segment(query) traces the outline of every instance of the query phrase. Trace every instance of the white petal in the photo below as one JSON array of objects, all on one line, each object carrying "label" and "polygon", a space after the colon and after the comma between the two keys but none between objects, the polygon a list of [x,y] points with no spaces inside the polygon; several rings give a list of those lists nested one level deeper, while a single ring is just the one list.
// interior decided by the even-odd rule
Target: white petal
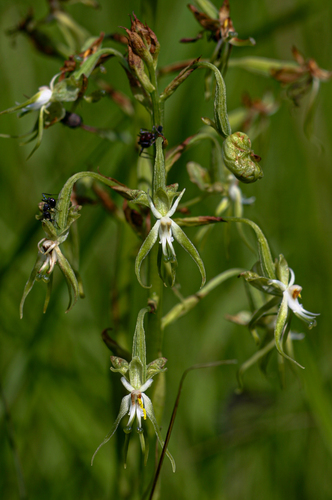
[{"label": "white petal", "polygon": [[178,197],[169,211],[166,215],[168,217],[172,217],[174,214],[184,193],[186,189],[183,189],[183,190]]},{"label": "white petal", "polygon": [[295,275],[292,269],[290,267],[289,269],[291,277],[289,282],[288,287],[293,286],[293,285],[295,281]]},{"label": "white petal", "polygon": [[121,381],[125,388],[126,388],[128,392],[133,392],[135,390],[131,385],[126,379],[125,377],[121,377]]},{"label": "white petal", "polygon": [[[137,404],[135,403],[130,405],[129,414],[129,418],[127,426],[129,427],[131,426],[133,421],[135,417],[136,412],[136,408]],[[131,397],[130,394],[129,397]]]},{"label": "white petal", "polygon": [[143,393],[144,392],[152,385],[153,381],[153,379],[151,378],[149,379],[141,386],[139,390]]},{"label": "white petal", "polygon": [[158,219],[162,218],[162,214],[157,210],[150,196],[148,194],[148,199],[150,207],[151,210],[156,219]]}]

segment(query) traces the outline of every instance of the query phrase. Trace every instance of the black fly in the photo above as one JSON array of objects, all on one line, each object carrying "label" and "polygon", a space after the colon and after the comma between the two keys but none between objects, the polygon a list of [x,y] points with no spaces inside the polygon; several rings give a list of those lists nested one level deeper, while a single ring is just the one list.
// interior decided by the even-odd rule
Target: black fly
[{"label": "black fly", "polygon": [[162,133],[163,128],[161,125],[157,127],[154,126],[152,130],[153,131],[140,130],[140,134],[138,134],[139,138],[138,143],[141,147],[139,154],[141,156],[144,149],[146,149],[152,146],[156,141],[158,137],[164,137]]},{"label": "black fly", "polygon": [[45,193],[42,193],[42,201],[39,205],[39,209],[42,211],[41,220],[49,220],[52,224],[55,220],[51,218],[53,213],[56,208],[56,201],[54,198],[50,197]]}]

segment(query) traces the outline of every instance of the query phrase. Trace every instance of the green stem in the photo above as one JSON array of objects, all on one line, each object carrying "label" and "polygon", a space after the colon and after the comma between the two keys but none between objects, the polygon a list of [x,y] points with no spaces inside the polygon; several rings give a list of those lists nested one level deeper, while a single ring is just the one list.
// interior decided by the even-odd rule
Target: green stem
[{"label": "green stem", "polygon": [[[148,360],[154,359],[161,355],[162,349],[163,332],[161,326],[162,313],[163,283],[158,274],[157,265],[158,245],[154,245],[149,255],[148,268],[148,274],[150,286],[148,299],[155,309],[154,314],[150,315],[149,327],[147,337],[147,344]],[[156,140],[155,157],[152,186],[153,188],[152,197],[154,200],[158,189],[166,190],[166,176],[164,152],[162,146],[163,140],[161,137]],[[153,127],[163,126],[163,105],[160,100],[158,89],[158,85],[154,66],[151,63],[148,67],[150,80],[155,89],[151,94],[152,107]]]}]

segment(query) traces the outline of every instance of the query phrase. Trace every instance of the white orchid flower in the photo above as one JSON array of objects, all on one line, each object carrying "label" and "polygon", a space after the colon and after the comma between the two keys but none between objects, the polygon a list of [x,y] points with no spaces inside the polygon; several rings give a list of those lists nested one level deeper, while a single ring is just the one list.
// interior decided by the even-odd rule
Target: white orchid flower
[{"label": "white orchid flower", "polygon": [[142,263],[159,237],[159,243],[161,244],[163,256],[165,262],[176,263],[176,254],[173,245],[174,239],[189,253],[197,265],[201,273],[202,279],[202,286],[205,284],[206,276],[204,265],[202,260],[196,248],[176,222],[172,218],[186,189],[184,189],[179,195],[171,208],[163,213],[162,209],[158,210],[150,197],[148,197],[151,210],[157,220],[142,245],[138,253],[135,264],[135,271],[139,282],[143,287],[147,287],[142,282],[140,276],[140,271]]}]

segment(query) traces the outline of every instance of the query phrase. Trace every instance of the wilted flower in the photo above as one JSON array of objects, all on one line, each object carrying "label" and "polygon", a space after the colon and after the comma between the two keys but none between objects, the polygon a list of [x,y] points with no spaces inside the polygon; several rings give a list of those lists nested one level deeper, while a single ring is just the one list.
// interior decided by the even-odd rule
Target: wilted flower
[{"label": "wilted flower", "polygon": [[[239,46],[246,45],[255,45],[255,41],[252,37],[246,40],[242,40],[237,37],[230,14],[229,0],[225,0],[218,11],[211,2],[206,2],[206,7],[205,12],[200,12],[194,5],[188,4],[188,7],[204,30],[209,32],[212,39],[217,42],[225,40],[230,44]],[[182,39],[181,42],[194,42],[203,36],[200,33],[196,38],[188,39]]]}]

